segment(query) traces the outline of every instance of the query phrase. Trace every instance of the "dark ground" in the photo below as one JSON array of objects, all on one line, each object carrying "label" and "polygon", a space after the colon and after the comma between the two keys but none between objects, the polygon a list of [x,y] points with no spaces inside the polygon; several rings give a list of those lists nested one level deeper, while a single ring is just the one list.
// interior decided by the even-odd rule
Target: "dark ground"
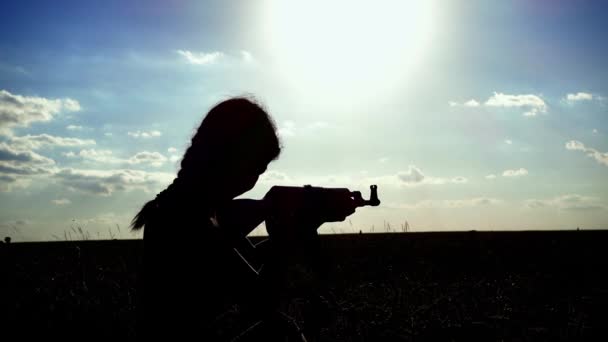
[{"label": "dark ground", "polygon": [[[310,334],[311,340],[334,341],[377,341],[412,340],[467,341],[474,340],[537,341],[608,340],[608,231],[565,231],[561,232],[498,232],[406,233],[323,236],[322,241],[329,267],[326,289],[313,294],[295,291],[284,307]],[[8,310],[0,336],[24,336],[29,334],[86,336],[82,340],[134,337],[135,271],[142,241],[108,241],[14,243],[1,245],[2,272],[6,275],[1,306]]]}]

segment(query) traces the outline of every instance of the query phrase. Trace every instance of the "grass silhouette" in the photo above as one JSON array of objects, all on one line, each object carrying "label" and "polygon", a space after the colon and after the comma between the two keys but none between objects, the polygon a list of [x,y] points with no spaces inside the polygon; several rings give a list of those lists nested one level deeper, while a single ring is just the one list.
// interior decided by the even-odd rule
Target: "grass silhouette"
[{"label": "grass silhouette", "polygon": [[[315,291],[293,291],[284,304],[285,313],[294,318],[305,329],[317,331],[323,340],[443,340],[467,341],[472,339],[493,340],[598,340],[597,336],[607,336],[604,324],[608,319],[608,279],[602,269],[608,268],[608,252],[604,247],[608,231],[499,232],[402,233],[392,233],[327,235],[321,237],[331,270],[325,290]],[[142,245],[140,240],[63,241],[4,245],[2,252],[12,290],[6,306],[12,312],[5,328],[7,334],[13,330],[36,332],[49,336],[96,333],[100,338],[134,337],[135,271]],[[74,226],[71,237],[88,235]]]}]

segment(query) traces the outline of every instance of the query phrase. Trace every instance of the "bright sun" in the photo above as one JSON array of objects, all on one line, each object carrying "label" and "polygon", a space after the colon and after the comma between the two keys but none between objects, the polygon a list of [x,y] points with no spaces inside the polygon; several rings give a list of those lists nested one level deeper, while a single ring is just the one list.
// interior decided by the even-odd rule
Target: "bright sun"
[{"label": "bright sun", "polygon": [[380,0],[368,1],[346,0],[316,0],[298,1],[270,0],[265,11],[265,29],[264,36],[278,72],[294,90],[317,97],[322,96],[324,101],[365,101],[398,84],[420,60],[430,42],[433,25],[434,6],[432,0]]}]

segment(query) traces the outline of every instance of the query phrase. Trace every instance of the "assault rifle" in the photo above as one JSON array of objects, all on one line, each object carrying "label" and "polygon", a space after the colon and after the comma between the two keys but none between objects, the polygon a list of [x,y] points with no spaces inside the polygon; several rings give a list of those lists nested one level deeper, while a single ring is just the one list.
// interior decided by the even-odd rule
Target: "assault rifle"
[{"label": "assault rifle", "polygon": [[261,200],[245,199],[237,199],[232,201],[218,211],[217,215],[221,225],[234,228],[232,232],[244,237],[252,230],[264,221],[270,237],[283,237],[297,235],[304,230],[316,233],[316,229],[325,222],[336,222],[343,221],[359,207],[368,206],[378,206],[380,202],[376,185],[370,185],[370,200],[363,199],[360,191],[351,191],[346,188],[328,188],[306,185],[302,187],[288,186],[273,186]]},{"label": "assault rifle", "polygon": [[[269,235],[284,235],[282,231],[276,231],[274,226],[290,226],[316,230],[322,223],[344,221],[346,217],[352,214],[357,207],[370,206],[377,206],[381,203],[378,197],[376,185],[370,185],[370,200],[364,200],[360,191],[351,191],[346,188],[332,188],[314,187],[309,184],[302,187],[284,186],[273,186],[263,198],[266,215],[266,225]],[[286,227],[275,227],[282,230]]]}]

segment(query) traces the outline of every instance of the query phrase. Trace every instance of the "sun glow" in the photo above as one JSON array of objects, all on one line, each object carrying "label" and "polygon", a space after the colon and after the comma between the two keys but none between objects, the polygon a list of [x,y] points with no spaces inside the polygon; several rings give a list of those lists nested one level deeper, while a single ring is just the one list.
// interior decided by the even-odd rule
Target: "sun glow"
[{"label": "sun glow", "polygon": [[295,1],[271,0],[266,8],[264,20],[264,36],[276,70],[292,89],[326,103],[330,102],[339,103],[347,101],[352,105],[354,101],[369,101],[404,81],[409,73],[421,60],[430,43],[434,21],[434,7],[431,0],[378,0],[374,1],[340,0],[325,1],[321,0]]}]

